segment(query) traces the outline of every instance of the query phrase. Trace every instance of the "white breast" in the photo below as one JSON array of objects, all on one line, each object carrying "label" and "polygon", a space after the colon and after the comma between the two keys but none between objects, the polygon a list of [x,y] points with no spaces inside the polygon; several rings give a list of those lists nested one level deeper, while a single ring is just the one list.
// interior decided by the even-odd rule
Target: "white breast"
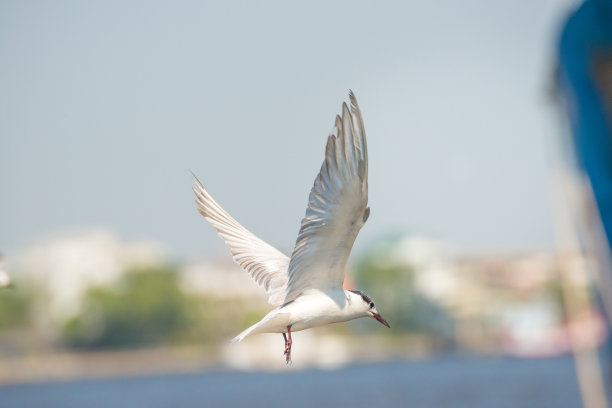
[{"label": "white breast", "polygon": [[347,299],[344,290],[340,289],[337,289],[324,292],[317,290],[312,290],[305,293],[283,308],[288,312],[290,316],[289,320],[292,325],[291,331],[298,331],[322,325],[350,320],[357,317],[348,307]]}]

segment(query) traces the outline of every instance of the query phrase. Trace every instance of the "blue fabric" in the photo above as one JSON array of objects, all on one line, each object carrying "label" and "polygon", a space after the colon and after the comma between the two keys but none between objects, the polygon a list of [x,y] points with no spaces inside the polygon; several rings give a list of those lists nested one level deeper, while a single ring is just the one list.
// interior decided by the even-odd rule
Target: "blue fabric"
[{"label": "blue fabric", "polygon": [[612,64],[612,0],[587,0],[569,18],[561,34],[559,53],[559,72],[561,89],[567,99],[576,152],[579,160],[590,179],[597,204],[600,211],[609,246],[612,242],[612,119],[606,115],[605,96],[598,86],[594,73],[601,58],[606,56]]}]

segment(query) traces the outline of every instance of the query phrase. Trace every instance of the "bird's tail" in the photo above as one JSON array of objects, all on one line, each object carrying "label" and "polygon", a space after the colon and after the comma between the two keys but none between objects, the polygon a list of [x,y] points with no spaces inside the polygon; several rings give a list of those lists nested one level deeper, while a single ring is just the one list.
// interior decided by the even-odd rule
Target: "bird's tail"
[{"label": "bird's tail", "polygon": [[289,323],[289,315],[286,313],[279,313],[277,309],[265,316],[262,320],[246,329],[231,340],[230,343],[239,342],[249,335],[259,333],[283,333],[285,328]]},{"label": "bird's tail", "polygon": [[239,342],[243,340],[246,337],[251,334],[255,334],[253,332],[257,329],[261,322],[251,326],[239,334],[230,341],[230,344],[235,342]]}]

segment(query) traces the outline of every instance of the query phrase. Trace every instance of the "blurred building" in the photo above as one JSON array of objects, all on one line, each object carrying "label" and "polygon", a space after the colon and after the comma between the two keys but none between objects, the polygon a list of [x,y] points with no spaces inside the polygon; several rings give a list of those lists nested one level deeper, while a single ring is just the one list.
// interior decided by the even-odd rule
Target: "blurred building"
[{"label": "blurred building", "polygon": [[[467,254],[447,244],[424,237],[405,235],[373,250],[372,255],[383,262],[391,263],[413,276],[414,296],[422,296],[440,307],[454,322],[454,340],[458,348],[477,352],[504,353],[521,356],[545,356],[570,352],[570,347],[559,278],[561,273],[568,277],[570,284],[577,288],[591,285],[592,281],[584,278],[584,271],[592,261],[585,260],[581,253],[555,253],[551,251],[539,251],[511,254]],[[601,314],[585,313],[579,323],[584,325],[585,341],[595,344],[603,344],[607,335]]]},{"label": "blurred building", "polygon": [[[576,288],[591,285],[592,281],[584,279],[585,260],[581,254],[539,251],[516,254],[468,254],[451,245],[421,236],[407,235],[379,241],[359,261],[372,267],[369,284],[361,280],[359,285],[388,307],[387,313],[394,314],[396,332],[364,330],[361,335],[427,335],[440,340],[429,345],[433,350],[450,346],[479,353],[504,353],[521,356],[540,356],[560,354],[569,351],[568,329],[565,317],[559,277],[562,272]],[[81,312],[85,295],[92,286],[112,286],[129,270],[167,265],[168,260],[159,244],[147,241],[126,242],[108,231],[91,231],[65,234],[41,241],[11,257],[10,267],[17,281],[27,282],[36,288],[35,323],[40,332],[53,334],[58,326]],[[244,300],[233,304],[245,312],[235,311],[239,315],[269,310],[264,293],[251,278],[227,257],[187,261],[178,267],[178,281],[183,292],[210,301],[228,302],[233,299]],[[581,325],[585,343],[601,344],[608,334],[599,314],[584,313],[579,320],[571,323]],[[379,285],[387,285],[384,296],[377,297],[374,288]],[[328,328],[329,335],[348,328],[335,326]],[[380,272],[386,273],[396,279],[386,281]],[[359,264],[354,277],[361,273]]]},{"label": "blurred building", "polygon": [[79,232],[66,233],[37,242],[11,257],[11,270],[15,272],[15,278],[35,286],[41,296],[40,303],[44,303],[44,316],[51,319],[64,320],[78,313],[84,295],[91,286],[109,285],[117,281],[129,269],[163,264],[166,258],[163,250],[159,244],[149,241],[125,241],[105,229]]},{"label": "blurred building", "polygon": [[206,258],[197,260],[189,261],[183,264],[180,269],[180,277],[181,287],[185,292],[205,295],[217,298],[237,298],[260,299],[265,302],[266,299],[264,290],[257,285],[250,276],[231,260],[230,256],[224,256],[223,259],[218,259]]}]

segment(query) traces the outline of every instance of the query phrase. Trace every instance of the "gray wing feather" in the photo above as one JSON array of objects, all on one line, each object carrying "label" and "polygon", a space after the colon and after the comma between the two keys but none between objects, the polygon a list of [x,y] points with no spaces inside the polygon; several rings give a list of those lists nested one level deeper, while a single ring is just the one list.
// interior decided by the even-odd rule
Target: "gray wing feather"
[{"label": "gray wing feather", "polygon": [[250,274],[257,284],[264,288],[268,296],[268,302],[276,307],[282,305],[285,295],[288,278],[287,272],[289,263],[288,257],[247,230],[226,212],[214,199],[194,175],[194,185],[193,190],[197,197],[196,201],[199,211],[212,225],[231,250],[234,261]]},{"label": "gray wing feather", "polygon": [[334,132],[328,137],[325,154],[325,159],[311,191],[305,217],[302,219],[300,231],[290,260],[288,274],[289,278],[285,302],[291,301],[304,291],[311,288],[323,289],[342,286],[346,264],[356,236],[369,216],[367,174],[367,148],[365,132],[361,115],[355,96],[350,92],[350,108],[344,103],[342,109],[342,117],[336,116]]}]

